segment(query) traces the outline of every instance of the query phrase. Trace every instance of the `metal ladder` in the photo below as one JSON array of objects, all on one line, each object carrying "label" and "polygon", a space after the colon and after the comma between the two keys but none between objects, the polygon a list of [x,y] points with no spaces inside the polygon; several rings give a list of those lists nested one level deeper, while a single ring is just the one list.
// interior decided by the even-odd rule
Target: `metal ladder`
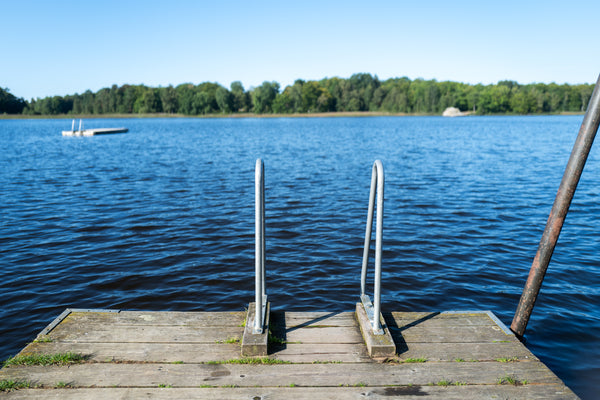
[{"label": "metal ladder", "polygon": [[[356,316],[367,347],[368,354],[373,357],[386,357],[395,355],[396,347],[392,337],[386,325],[382,324],[383,318],[380,311],[381,307],[381,270],[383,218],[384,182],[383,166],[380,160],[376,160],[373,166],[369,202],[369,206],[361,275],[361,303],[357,303]],[[246,325],[242,339],[241,352],[243,356],[264,356],[268,354],[268,341],[270,304],[267,299],[265,279],[265,226],[264,165],[262,159],[257,159],[255,170],[255,303],[249,305]],[[374,291],[374,306],[365,291],[367,270],[375,204],[377,196],[376,232]]]},{"label": "metal ladder", "polygon": [[[373,165],[369,201],[361,274],[361,289],[360,298],[372,326],[373,334],[378,335],[385,334],[379,319],[381,307],[381,271],[382,249],[384,188],[384,177],[383,166],[381,160],[376,160]],[[265,211],[264,164],[262,159],[257,159],[255,167],[255,304],[256,310],[253,325],[253,334],[263,334],[267,304],[265,262]],[[373,218],[376,196],[377,198],[376,231],[375,263],[373,303],[366,293],[366,280],[370,246],[372,233]]]}]

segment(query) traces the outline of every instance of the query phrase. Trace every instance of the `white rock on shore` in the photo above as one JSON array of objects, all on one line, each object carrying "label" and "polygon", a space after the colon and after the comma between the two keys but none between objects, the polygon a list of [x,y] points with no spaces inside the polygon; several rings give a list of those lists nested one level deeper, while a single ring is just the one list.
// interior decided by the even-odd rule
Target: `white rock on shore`
[{"label": "white rock on shore", "polygon": [[443,111],[442,116],[447,117],[452,117],[465,116],[470,114],[467,112],[461,112],[458,108],[454,107],[448,107]]}]

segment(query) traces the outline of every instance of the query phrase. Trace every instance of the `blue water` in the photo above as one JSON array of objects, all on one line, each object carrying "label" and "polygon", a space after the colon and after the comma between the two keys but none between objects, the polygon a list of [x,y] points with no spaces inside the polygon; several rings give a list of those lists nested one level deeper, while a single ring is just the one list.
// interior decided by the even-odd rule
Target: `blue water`
[{"label": "blue water", "polygon": [[[545,116],[541,117],[475,117],[452,119],[432,117],[402,117],[283,119],[139,119],[86,121],[86,127],[129,127],[130,133],[86,138],[62,137],[59,131],[70,128],[70,120],[0,120],[0,299],[0,359],[14,355],[65,308],[106,308],[156,310],[241,310],[253,299],[254,243],[254,164],[259,157],[265,161],[266,181],[267,286],[274,309],[348,311],[357,300],[372,161],[382,159],[386,174],[382,295],[382,311],[491,310],[509,326],[581,121],[582,116]],[[600,374],[600,155],[597,145],[592,150],[526,334],[528,347],[583,398],[596,398],[595,380]]]}]

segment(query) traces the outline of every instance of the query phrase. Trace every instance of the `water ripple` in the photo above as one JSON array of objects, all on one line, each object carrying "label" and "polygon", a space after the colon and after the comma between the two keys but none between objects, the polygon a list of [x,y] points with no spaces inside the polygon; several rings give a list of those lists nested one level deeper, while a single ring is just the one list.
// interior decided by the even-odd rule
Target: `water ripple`
[{"label": "water ripple", "polygon": [[[268,293],[275,309],[347,311],[357,302],[372,161],[382,159],[386,174],[382,298],[384,310],[413,311],[417,310],[490,309],[505,323],[510,323],[582,117],[569,117],[489,117],[449,120],[440,118],[222,119],[109,120],[89,121],[87,125],[129,126],[129,134],[87,138],[61,138],[64,120],[0,121],[0,204],[0,263],[3,273],[0,290],[3,301],[0,358],[12,355],[66,307],[165,310],[242,310],[254,297],[254,161],[261,156],[266,168]],[[595,380],[600,370],[600,317],[600,267],[598,262],[600,205],[597,178],[600,174],[600,152],[593,148],[528,329],[528,346],[583,398],[595,396]]]}]

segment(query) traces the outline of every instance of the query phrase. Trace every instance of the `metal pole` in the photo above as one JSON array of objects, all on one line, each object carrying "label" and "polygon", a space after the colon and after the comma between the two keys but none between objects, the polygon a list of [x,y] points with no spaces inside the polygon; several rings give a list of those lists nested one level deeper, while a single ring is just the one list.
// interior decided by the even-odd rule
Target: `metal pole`
[{"label": "metal pole", "polygon": [[[261,258],[262,268],[262,277],[261,275],[262,282],[261,287],[262,285],[263,312],[265,308],[266,296],[266,262],[265,229],[265,188],[264,169],[264,165],[261,159],[261,171],[262,169],[261,178],[261,239],[261,252],[262,260]],[[264,323],[264,311],[262,317]]]},{"label": "metal pole", "polygon": [[373,170],[377,175],[377,205],[376,228],[376,240],[375,263],[374,290],[374,314],[373,329],[375,333],[381,331],[381,325],[379,319],[381,307],[380,308],[381,298],[381,275],[382,253],[383,218],[384,190],[384,174],[382,164],[380,160],[376,160]]},{"label": "metal pole", "polygon": [[[384,334],[379,318],[380,314],[381,292],[381,271],[382,249],[384,187],[384,179],[383,166],[380,160],[376,160],[373,165],[372,172],[368,211],[367,224],[365,237],[361,275],[361,293],[360,297],[368,317],[372,325],[374,335],[380,335]],[[375,197],[377,197],[376,236],[375,261],[374,288],[373,300],[374,306],[371,302],[369,296],[365,294],[366,288],[366,279],[372,230],[373,215],[375,204]]]},{"label": "metal pole", "polygon": [[599,76],[588,105],[586,113],[569,159],[552,208],[527,280],[511,325],[511,330],[519,337],[523,336],[556,244],[587,158],[599,126],[600,118],[600,76]]},{"label": "metal pole", "polygon": [[376,191],[377,179],[377,174],[375,165],[374,163],[372,171],[372,176],[371,180],[369,201],[368,208],[368,212],[366,228],[364,246],[362,265],[361,274],[361,296],[365,294],[366,290],[366,279],[369,255],[370,244],[372,233],[373,211],[374,211]]},{"label": "metal pole", "polygon": [[258,159],[255,166],[255,316],[253,330],[255,334],[260,334],[263,330],[263,299],[264,289],[263,285],[264,281],[264,249],[265,251],[264,242],[264,166],[262,160]]}]

